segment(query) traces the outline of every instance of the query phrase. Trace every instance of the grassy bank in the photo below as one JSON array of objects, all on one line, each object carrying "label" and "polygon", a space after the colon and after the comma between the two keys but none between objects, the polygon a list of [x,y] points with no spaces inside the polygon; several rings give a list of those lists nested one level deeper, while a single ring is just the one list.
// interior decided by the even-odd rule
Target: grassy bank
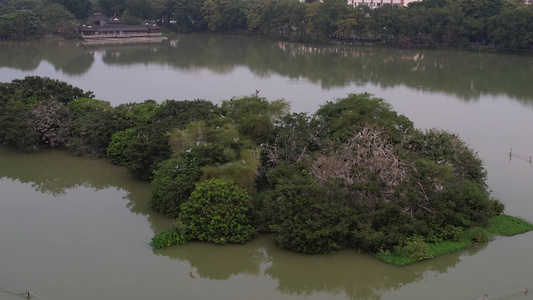
[{"label": "grassy bank", "polygon": [[455,241],[426,242],[421,240],[417,241],[411,241],[411,244],[399,247],[392,252],[386,251],[382,251],[376,254],[375,257],[387,263],[402,266],[414,263],[422,260],[436,257],[443,254],[455,252],[459,250],[465,249],[478,242],[486,242],[495,236],[511,236],[527,232],[533,230],[533,224],[518,218],[502,214],[491,219],[491,226],[482,228],[471,228],[462,233],[461,238]]}]

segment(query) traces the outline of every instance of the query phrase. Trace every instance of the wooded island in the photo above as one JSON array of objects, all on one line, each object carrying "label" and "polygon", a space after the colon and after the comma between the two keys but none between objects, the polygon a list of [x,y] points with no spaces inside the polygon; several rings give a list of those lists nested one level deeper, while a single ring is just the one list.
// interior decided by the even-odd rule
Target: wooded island
[{"label": "wooded island", "polygon": [[388,103],[367,93],[350,95],[324,104],[312,115],[291,112],[289,103],[283,99],[270,101],[255,94],[248,97],[229,99],[217,105],[205,100],[164,101],[160,103],[150,100],[113,107],[107,102],[95,99],[93,94],[59,81],[44,77],[27,77],[0,84],[0,143],[12,145],[23,151],[33,151],[46,147],[64,148],[74,155],[107,158],[113,163],[127,168],[133,177],[151,181],[150,205],[156,212],[176,220],[172,228],[154,236],[150,244],[157,249],[197,239],[221,244],[246,242],[261,233],[270,233],[279,246],[301,253],[326,253],[349,247],[366,251],[385,261],[401,265],[467,247],[473,242],[485,241],[495,234],[512,235],[533,229],[533,224],[502,214],[505,205],[491,197],[486,184],[486,172],[480,159],[457,135],[438,129],[420,130],[407,118],[394,112]]}]

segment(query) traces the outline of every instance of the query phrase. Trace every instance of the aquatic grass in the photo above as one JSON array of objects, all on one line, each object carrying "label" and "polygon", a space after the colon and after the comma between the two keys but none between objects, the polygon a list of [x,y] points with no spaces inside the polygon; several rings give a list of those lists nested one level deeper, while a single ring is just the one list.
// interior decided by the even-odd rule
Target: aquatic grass
[{"label": "aquatic grass", "polygon": [[411,257],[407,256],[403,256],[393,253],[386,251],[381,251],[373,256],[381,260],[386,263],[392,264],[398,266],[403,266],[411,264],[421,260]]},{"label": "aquatic grass", "polygon": [[491,218],[491,226],[484,229],[492,235],[511,236],[527,232],[533,230],[533,224],[519,218],[503,214],[498,216]]},{"label": "aquatic grass", "polygon": [[444,241],[436,243],[429,243],[428,242],[430,251],[433,257],[439,256],[443,254],[452,253],[460,250],[465,249],[472,245],[472,243],[470,239],[465,238],[458,241]]},{"label": "aquatic grass", "polygon": [[498,216],[491,218],[491,225],[483,228],[474,228],[467,230],[462,234],[461,238],[457,241],[425,242],[429,249],[429,255],[426,257],[414,257],[400,250],[403,248],[399,247],[393,251],[380,251],[373,256],[387,263],[399,266],[404,266],[423,260],[436,257],[444,254],[451,253],[461,250],[466,249],[474,244],[473,235],[476,235],[476,230],[482,230],[488,234],[489,238],[496,236],[511,236],[524,233],[533,230],[533,224],[519,218],[503,214]]},{"label": "aquatic grass", "polygon": [[184,234],[172,229],[171,230],[167,230],[160,233],[154,235],[151,240],[152,241],[148,244],[155,249],[161,249],[172,246],[185,244],[188,240],[188,237]]},{"label": "aquatic grass", "polygon": [[387,263],[399,266],[403,266],[411,264],[419,261],[428,259],[436,257],[444,254],[451,253],[461,250],[465,249],[472,245],[472,241],[468,238],[464,238],[459,241],[445,241],[433,243],[434,242],[425,242],[428,246],[430,254],[426,257],[421,258],[402,255],[396,251],[392,252],[385,251],[377,253],[373,256]]}]

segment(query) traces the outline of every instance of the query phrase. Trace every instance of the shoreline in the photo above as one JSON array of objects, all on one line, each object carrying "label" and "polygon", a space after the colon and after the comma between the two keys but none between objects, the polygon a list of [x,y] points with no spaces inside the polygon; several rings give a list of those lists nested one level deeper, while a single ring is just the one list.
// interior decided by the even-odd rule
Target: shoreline
[{"label": "shoreline", "polygon": [[412,255],[414,253],[401,253],[403,249],[399,248],[392,252],[386,251],[382,251],[378,253],[371,254],[376,258],[386,263],[398,266],[406,266],[417,262],[434,258],[446,254],[455,252],[466,249],[480,243],[487,243],[499,236],[513,236],[533,231],[533,224],[520,218],[504,214],[491,218],[491,226],[481,228],[483,232],[487,234],[486,238],[477,240],[473,236],[473,230],[479,231],[480,227],[471,228],[462,233],[461,238],[456,241],[447,240],[435,242],[431,242],[423,241],[429,251],[428,256],[423,257]]}]

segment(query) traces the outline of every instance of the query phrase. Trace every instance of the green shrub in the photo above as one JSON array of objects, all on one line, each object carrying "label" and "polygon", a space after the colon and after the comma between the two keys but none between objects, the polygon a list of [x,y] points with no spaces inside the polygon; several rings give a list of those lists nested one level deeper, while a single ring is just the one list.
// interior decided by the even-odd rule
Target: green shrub
[{"label": "green shrub", "polygon": [[234,120],[242,138],[250,139],[259,143],[268,139],[273,131],[274,127],[273,121],[288,113],[290,107],[289,103],[282,99],[274,101],[268,101],[264,98],[260,98],[255,96],[256,97],[248,97],[236,98],[223,102],[221,108],[226,114],[226,116]]},{"label": "green shrub", "polygon": [[184,224],[187,235],[190,239],[195,239],[203,241],[207,241],[219,244],[234,243],[243,243],[249,240],[255,236],[256,232],[252,225],[252,212],[251,199],[245,190],[239,188],[232,181],[219,179],[210,179],[198,184],[187,201],[181,205],[181,209],[178,220]]},{"label": "green shrub", "polygon": [[341,189],[324,188],[314,184],[286,184],[278,186],[266,205],[266,210],[274,212],[271,216],[271,229],[274,233],[274,239],[280,246],[300,253],[327,253],[347,247],[351,217],[349,209],[344,205],[345,195]]},{"label": "green shrub", "polygon": [[462,227],[451,225],[447,225],[442,229],[440,230],[439,235],[440,236],[442,240],[459,241],[462,237],[464,232],[464,228]]},{"label": "green shrub", "polygon": [[135,129],[130,128],[122,131],[117,132],[111,136],[111,141],[106,150],[106,154],[112,163],[117,165],[124,166],[127,162],[127,158],[125,154],[127,149],[131,143],[131,142],[135,140],[137,133]]},{"label": "green shrub", "polygon": [[405,239],[403,245],[397,246],[395,250],[398,254],[420,260],[432,257],[429,246],[424,242],[424,238],[421,236],[414,235],[416,236],[411,236]]},{"label": "green shrub", "polygon": [[468,232],[469,235],[471,239],[477,242],[485,242],[489,240],[490,236],[488,232],[484,229],[480,227],[472,227]]}]

